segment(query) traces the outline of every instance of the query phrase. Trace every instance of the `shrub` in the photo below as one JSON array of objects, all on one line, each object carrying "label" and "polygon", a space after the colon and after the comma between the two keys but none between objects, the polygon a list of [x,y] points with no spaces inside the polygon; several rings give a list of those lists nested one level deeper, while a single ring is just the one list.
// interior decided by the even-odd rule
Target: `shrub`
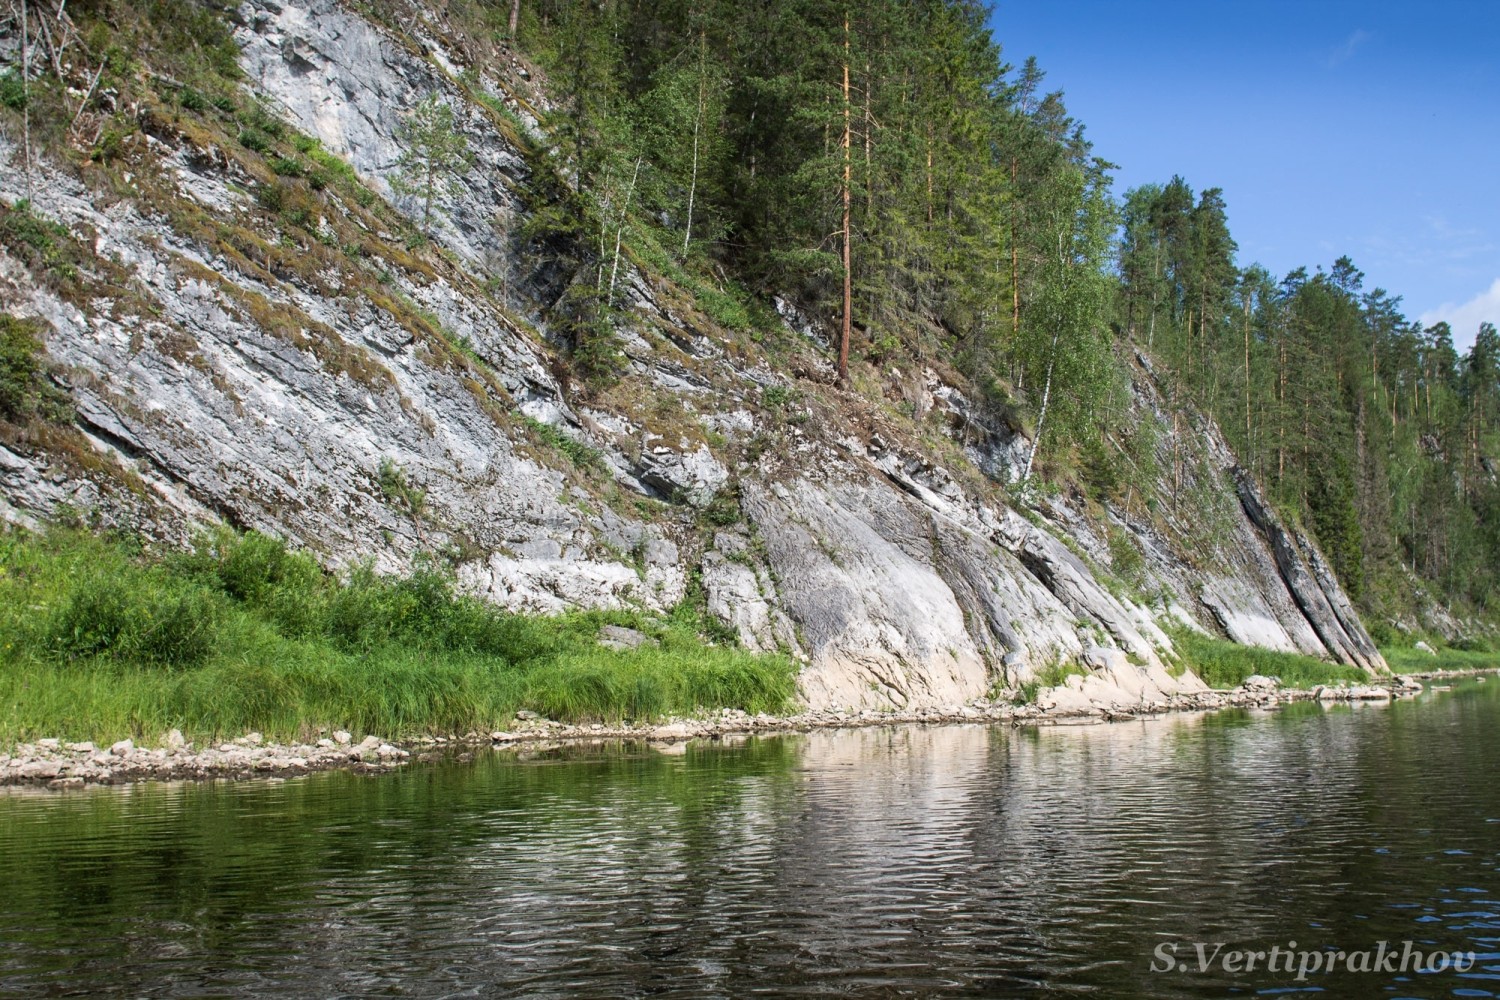
[{"label": "shrub", "polygon": [[0,417],[12,420],[24,420],[36,416],[57,419],[66,419],[66,396],[46,381],[39,321],[0,314]]},{"label": "shrub", "polygon": [[18,70],[12,69],[0,77],[0,103],[15,111],[21,111],[25,108],[27,100],[27,90]]},{"label": "shrub", "polygon": [[255,152],[264,153],[273,146],[273,138],[260,129],[248,127],[241,130],[238,136],[238,140],[242,146]]},{"label": "shrub", "polygon": [[177,668],[202,665],[213,651],[223,607],[213,594],[198,587],[164,585],[151,574],[101,574],[88,577],[53,614],[47,629],[51,647],[69,659],[109,655],[117,659]]},{"label": "shrub", "polygon": [[230,597],[250,605],[273,623],[281,633],[289,637],[309,637],[323,632],[327,601],[325,593],[327,586],[323,570],[311,556],[290,551],[282,541],[259,533],[239,534],[223,529],[199,541],[193,555],[183,560],[184,566],[201,580]]},{"label": "shrub", "polygon": [[200,113],[206,111],[212,106],[208,97],[201,92],[190,86],[184,86],[179,95],[179,104],[184,109]]}]

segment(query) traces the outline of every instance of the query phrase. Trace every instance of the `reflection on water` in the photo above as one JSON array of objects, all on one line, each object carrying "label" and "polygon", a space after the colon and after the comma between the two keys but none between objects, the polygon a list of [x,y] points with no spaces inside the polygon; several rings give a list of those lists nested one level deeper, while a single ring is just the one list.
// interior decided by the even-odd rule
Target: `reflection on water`
[{"label": "reflection on water", "polygon": [[[1487,996],[1500,993],[1500,684],[1488,683],[1387,707],[1295,707],[1275,715],[1234,712],[1078,728],[898,727],[694,745],[677,754],[618,744],[425,765],[377,778],[330,772],[292,781],[130,786],[58,795],[15,792],[0,799],[0,991],[154,995],[658,996],[1015,994],[1029,988],[1107,996],[1215,996],[1315,985],[1336,996]],[[1470,973],[1409,976],[1343,973],[1298,984],[1287,974],[1152,973],[1153,949],[1164,942],[1223,942],[1228,949],[1367,947],[1410,939],[1480,955]]]}]

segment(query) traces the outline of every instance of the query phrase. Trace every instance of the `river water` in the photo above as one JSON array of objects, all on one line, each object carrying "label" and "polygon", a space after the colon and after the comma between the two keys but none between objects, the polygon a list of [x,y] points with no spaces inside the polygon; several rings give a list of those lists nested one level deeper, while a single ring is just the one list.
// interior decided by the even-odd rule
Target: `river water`
[{"label": "river water", "polygon": [[[1306,990],[1359,998],[1500,995],[1500,679],[1387,706],[1295,706],[1275,714],[1236,711],[1079,727],[906,726],[695,744],[669,752],[620,743],[429,762],[377,777],[330,772],[287,781],[147,784],[64,793],[0,792],[0,994],[174,996],[1007,996],[1034,992],[1122,997],[1223,996]],[[1466,972],[1392,968],[1406,942],[1419,952],[1474,952]],[[1276,971],[1245,971],[1232,953],[1287,951]],[[1336,972],[1295,971],[1331,948],[1346,952]]]}]

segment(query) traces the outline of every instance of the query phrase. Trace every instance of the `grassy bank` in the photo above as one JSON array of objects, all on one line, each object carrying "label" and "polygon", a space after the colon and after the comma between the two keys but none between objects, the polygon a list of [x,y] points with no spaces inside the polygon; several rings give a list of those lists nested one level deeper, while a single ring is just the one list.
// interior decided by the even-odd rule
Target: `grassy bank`
[{"label": "grassy bank", "polygon": [[1212,688],[1232,690],[1253,674],[1279,678],[1285,686],[1304,688],[1341,682],[1361,683],[1369,680],[1369,676],[1359,668],[1329,663],[1312,657],[1245,646],[1188,632],[1173,635],[1173,641],[1185,664]]},{"label": "grassy bank", "polygon": [[1479,670],[1500,668],[1500,653],[1486,650],[1452,648],[1448,647],[1438,648],[1435,654],[1409,647],[1392,647],[1383,649],[1382,653],[1394,672],[1401,673],[1417,673],[1444,670]]},{"label": "grassy bank", "polygon": [[[701,637],[702,614],[687,604],[667,616],[605,611],[542,617],[510,614],[454,592],[450,573],[431,565],[404,579],[382,578],[363,570],[341,579],[325,574],[312,559],[264,536],[218,533],[189,554],[153,554],[134,539],[103,539],[81,531],[55,529],[41,535],[12,530],[0,534],[0,743],[42,737],[103,740],[132,736],[153,739],[172,727],[201,740],[258,730],[273,739],[309,738],[322,726],[396,737],[424,732],[455,733],[504,725],[521,708],[566,722],[636,720],[729,707],[772,712],[783,709],[794,690],[795,665],[788,659],[710,645]],[[636,627],[658,644],[622,651],[599,647],[595,637],[605,623]]]}]

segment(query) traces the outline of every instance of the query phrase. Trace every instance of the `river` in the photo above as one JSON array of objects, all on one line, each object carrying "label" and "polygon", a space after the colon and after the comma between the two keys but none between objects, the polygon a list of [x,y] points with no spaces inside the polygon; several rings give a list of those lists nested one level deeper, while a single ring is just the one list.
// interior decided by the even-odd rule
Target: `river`
[{"label": "river", "polygon": [[[795,996],[1064,995],[1190,997],[1318,990],[1331,997],[1432,997],[1500,995],[1500,679],[1387,705],[1325,707],[1303,703],[1272,714],[1231,711],[1092,726],[903,726],[707,742],[661,750],[642,745],[575,746],[420,762],[378,777],[332,772],[295,779],[135,785],[68,792],[0,791],[0,993],[159,996]],[[1393,968],[1403,949],[1458,955],[1463,971]],[[1313,958],[1338,969],[1297,972]]]}]

